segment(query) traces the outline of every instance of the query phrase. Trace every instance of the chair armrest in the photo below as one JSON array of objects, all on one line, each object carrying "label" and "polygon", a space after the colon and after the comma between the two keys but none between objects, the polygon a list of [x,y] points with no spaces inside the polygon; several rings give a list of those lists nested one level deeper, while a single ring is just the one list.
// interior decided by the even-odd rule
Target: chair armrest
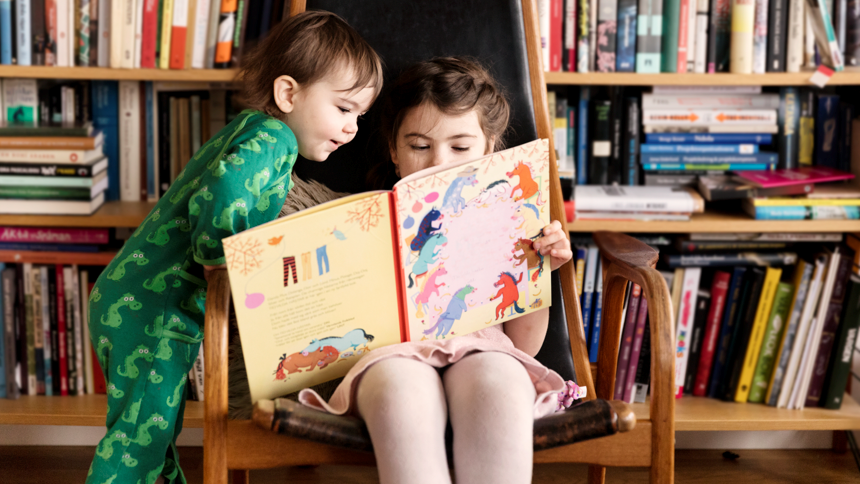
[{"label": "chair armrest", "polygon": [[204,370],[204,443],[206,450],[204,457],[204,482],[215,482],[217,478],[217,471],[227,458],[228,378],[228,352],[229,308],[231,296],[227,272],[223,268],[209,272],[205,311],[204,344],[204,358],[206,362]]}]

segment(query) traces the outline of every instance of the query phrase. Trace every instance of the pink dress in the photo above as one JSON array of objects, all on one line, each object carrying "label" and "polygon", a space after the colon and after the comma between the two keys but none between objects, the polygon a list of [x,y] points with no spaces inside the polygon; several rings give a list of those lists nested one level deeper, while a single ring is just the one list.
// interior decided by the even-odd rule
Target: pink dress
[{"label": "pink dress", "polygon": [[496,325],[467,335],[445,340],[431,340],[396,344],[376,349],[364,356],[351,369],[337,388],[328,403],[312,389],[304,389],[299,394],[299,401],[303,404],[332,414],[341,415],[348,413],[357,415],[355,404],[355,393],[359,382],[364,372],[372,365],[385,359],[394,357],[415,359],[437,368],[446,367],[473,353],[488,351],[493,351],[508,354],[520,361],[528,373],[535,387],[536,395],[534,406],[534,415],[536,419],[555,412],[558,402],[558,393],[565,389],[565,382],[556,372],[544,366],[532,357],[517,348],[503,330],[501,325]]}]

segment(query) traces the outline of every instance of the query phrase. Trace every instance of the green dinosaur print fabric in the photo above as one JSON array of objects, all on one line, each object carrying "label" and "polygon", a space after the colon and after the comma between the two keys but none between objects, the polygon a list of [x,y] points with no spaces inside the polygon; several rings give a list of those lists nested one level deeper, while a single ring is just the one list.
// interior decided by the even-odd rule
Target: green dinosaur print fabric
[{"label": "green dinosaur print fabric", "polygon": [[202,147],[98,279],[89,298],[89,327],[95,352],[108,386],[107,432],[97,447],[86,482],[100,484],[105,482],[151,484],[162,474],[167,482],[186,482],[180,467],[175,442],[181,430],[187,390],[187,376],[200,349],[203,336],[206,283],[203,279],[203,265],[224,264],[223,238],[276,218],[292,185],[291,172],[299,150],[293,132],[280,121],[256,111],[245,111]]}]

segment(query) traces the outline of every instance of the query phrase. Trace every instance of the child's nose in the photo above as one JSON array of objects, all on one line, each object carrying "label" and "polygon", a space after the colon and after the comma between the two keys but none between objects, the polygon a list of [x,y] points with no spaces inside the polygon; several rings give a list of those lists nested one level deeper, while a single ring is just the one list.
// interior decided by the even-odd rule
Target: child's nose
[{"label": "child's nose", "polygon": [[344,132],[348,134],[354,134],[358,131],[357,120],[358,119],[354,119],[347,122],[347,123],[344,127]]}]

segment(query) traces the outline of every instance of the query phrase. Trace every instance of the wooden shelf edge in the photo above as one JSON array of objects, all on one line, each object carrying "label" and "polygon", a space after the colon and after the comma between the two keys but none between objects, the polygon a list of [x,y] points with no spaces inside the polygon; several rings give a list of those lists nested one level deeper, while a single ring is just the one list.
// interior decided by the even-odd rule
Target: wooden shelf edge
[{"label": "wooden shelf edge", "polygon": [[[702,86],[721,85],[746,86],[803,86],[814,85],[808,82],[814,71],[805,71],[797,73],[737,74],[726,73],[708,74],[691,74],[661,73],[655,74],[633,73],[586,73],[564,72],[545,72],[545,80],[548,85],[618,85],[641,86],[666,85],[698,85]],[[827,85],[860,85],[860,70],[852,69],[833,74]]]},{"label": "wooden shelf edge", "polygon": [[130,202],[112,201],[104,204],[95,214],[87,216],[69,215],[0,215],[0,226],[28,226],[51,227],[76,227],[107,228],[126,227],[133,228],[140,225],[155,205],[155,202]]},{"label": "wooden shelf edge", "polygon": [[[85,395],[83,396],[22,396],[16,400],[0,399],[0,425],[53,425],[76,426],[93,426],[104,427],[107,404],[107,395]],[[183,424],[183,428],[203,428],[203,402],[187,401]]]},{"label": "wooden shelf edge", "polygon": [[160,69],[122,69],[98,67],[67,67],[45,66],[13,66],[5,65],[0,67],[0,78],[74,79],[85,80],[132,80],[155,81],[196,82],[232,82],[238,73],[238,69],[186,69],[182,70]]},{"label": "wooden shelf edge", "polygon": [[116,252],[108,252],[86,253],[78,252],[24,251],[0,250],[0,262],[9,263],[59,264],[71,264],[101,266],[107,266],[113,259],[116,255]]}]

